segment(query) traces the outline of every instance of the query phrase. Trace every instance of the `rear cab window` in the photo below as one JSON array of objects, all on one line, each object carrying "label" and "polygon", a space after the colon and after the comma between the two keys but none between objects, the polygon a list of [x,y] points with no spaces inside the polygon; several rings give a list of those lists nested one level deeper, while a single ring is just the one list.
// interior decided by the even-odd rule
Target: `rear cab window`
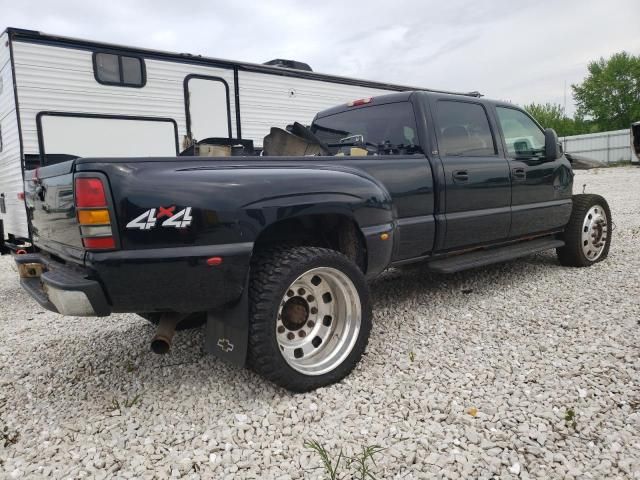
[{"label": "rear cab window", "polygon": [[369,147],[377,147],[385,145],[413,153],[420,151],[414,109],[409,101],[398,102],[360,107],[315,119],[311,127],[311,131],[334,152],[340,150],[340,144],[348,144],[361,143]]}]

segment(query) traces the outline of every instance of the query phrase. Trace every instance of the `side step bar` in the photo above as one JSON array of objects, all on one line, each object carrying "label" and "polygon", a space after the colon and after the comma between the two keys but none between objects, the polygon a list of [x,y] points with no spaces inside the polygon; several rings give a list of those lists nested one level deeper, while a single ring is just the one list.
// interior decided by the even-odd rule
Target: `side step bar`
[{"label": "side step bar", "polygon": [[427,263],[428,269],[434,272],[441,273],[453,273],[469,269],[506,261],[518,258],[527,255],[554,248],[558,248],[564,246],[564,241],[552,238],[540,238],[502,247],[474,251],[442,259],[434,260]]}]

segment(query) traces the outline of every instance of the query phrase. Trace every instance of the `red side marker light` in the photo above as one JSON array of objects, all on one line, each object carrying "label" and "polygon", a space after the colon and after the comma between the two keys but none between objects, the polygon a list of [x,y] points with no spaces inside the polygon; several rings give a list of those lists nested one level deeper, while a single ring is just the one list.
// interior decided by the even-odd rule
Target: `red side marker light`
[{"label": "red side marker light", "polygon": [[221,257],[215,256],[217,257],[212,257],[207,259],[206,261],[207,265],[212,266],[218,266],[222,264],[223,262],[223,258]]},{"label": "red side marker light", "polygon": [[18,192],[17,197],[19,201],[20,199],[22,202],[25,198],[25,196],[24,192]]}]

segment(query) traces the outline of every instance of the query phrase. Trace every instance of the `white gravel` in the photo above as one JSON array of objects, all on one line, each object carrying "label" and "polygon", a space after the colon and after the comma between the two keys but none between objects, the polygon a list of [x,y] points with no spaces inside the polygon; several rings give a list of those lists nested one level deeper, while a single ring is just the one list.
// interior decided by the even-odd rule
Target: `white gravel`
[{"label": "white gravel", "polygon": [[291,395],[249,372],[226,365],[201,351],[203,331],[179,332],[171,354],[161,358],[148,351],[153,328],[136,315],[115,315],[106,319],[62,317],[44,311],[21,290],[11,258],[0,259],[0,477],[12,478],[170,478],[322,478],[317,456],[304,446],[304,440],[317,439],[333,454],[352,454],[365,445],[378,444],[386,449],[375,456],[377,478],[640,478],[640,167],[581,172],[576,179],[576,193],[587,183],[587,192],[605,194],[612,207],[616,229],[609,259],[590,269],[561,268],[551,252],[480,270],[448,276],[429,274],[417,267],[387,272],[371,285],[375,302],[375,324],[368,351],[359,368],[342,383],[304,395]]}]

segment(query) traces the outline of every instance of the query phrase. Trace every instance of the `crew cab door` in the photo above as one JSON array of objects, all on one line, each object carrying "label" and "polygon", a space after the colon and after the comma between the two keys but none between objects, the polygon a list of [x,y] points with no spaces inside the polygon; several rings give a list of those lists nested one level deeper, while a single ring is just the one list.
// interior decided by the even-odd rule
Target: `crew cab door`
[{"label": "crew cab door", "polygon": [[512,209],[512,218],[509,237],[516,238],[558,229],[563,227],[568,221],[572,206],[571,200],[573,175],[568,161],[564,156],[550,161],[544,157],[545,145],[544,132],[528,114],[521,110],[510,106],[496,106],[497,119],[504,138],[504,148],[511,173],[512,195],[511,201]]},{"label": "crew cab door", "polygon": [[511,190],[508,161],[499,154],[494,131],[487,108],[483,103],[466,100],[435,99],[432,105],[438,149],[445,176],[445,199],[443,208],[445,219],[444,240],[441,236],[440,250],[451,250],[505,239],[509,234]]}]

